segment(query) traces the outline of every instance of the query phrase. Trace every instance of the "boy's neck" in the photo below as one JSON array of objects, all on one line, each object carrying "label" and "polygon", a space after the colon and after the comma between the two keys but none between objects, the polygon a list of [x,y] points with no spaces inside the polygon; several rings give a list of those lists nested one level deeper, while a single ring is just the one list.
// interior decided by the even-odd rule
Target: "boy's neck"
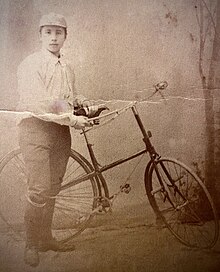
[{"label": "boy's neck", "polygon": [[60,51],[55,53],[52,52],[47,49],[42,48],[45,50],[57,57],[60,58],[61,54],[60,55]]},{"label": "boy's neck", "polygon": [[60,58],[60,52],[56,53],[54,53],[50,52],[53,54],[57,57]]},{"label": "boy's neck", "polygon": [[48,51],[57,57],[60,58],[60,52],[55,53]]}]

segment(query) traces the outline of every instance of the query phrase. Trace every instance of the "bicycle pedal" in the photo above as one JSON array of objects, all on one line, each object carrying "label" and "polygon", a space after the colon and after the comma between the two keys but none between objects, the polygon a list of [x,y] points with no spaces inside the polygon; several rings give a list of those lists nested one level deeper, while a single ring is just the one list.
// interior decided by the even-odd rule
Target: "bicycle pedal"
[{"label": "bicycle pedal", "polygon": [[127,194],[131,191],[131,187],[130,184],[126,184],[122,186],[120,186],[121,193],[122,192],[123,192]]}]

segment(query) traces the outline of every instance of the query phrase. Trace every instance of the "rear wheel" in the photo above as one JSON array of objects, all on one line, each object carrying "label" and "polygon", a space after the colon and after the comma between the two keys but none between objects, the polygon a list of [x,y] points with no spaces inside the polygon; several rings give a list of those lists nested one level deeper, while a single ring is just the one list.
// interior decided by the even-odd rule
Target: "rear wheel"
[{"label": "rear wheel", "polygon": [[172,233],[179,241],[188,246],[198,248],[210,248],[214,246],[217,241],[219,233],[219,224],[216,210],[210,195],[204,184],[196,174],[191,171],[186,165],[176,160],[165,158],[163,158],[154,163],[153,163],[145,175],[145,185],[148,198],[150,203],[158,218],[162,220]]},{"label": "rear wheel", "polygon": [[[91,165],[84,158],[76,152],[72,150],[69,159],[65,175],[63,181],[60,193],[56,196],[55,203],[55,207],[52,225],[53,236],[59,241],[66,242],[84,230],[94,215],[93,211],[97,204],[97,199],[100,192],[100,184],[97,178],[90,178],[80,181],[79,178],[86,174],[92,173]],[[26,202],[27,180],[27,174],[20,150],[15,150],[10,153],[0,161],[0,228],[9,231],[17,236],[23,237],[24,231],[24,214]],[[74,182],[77,178],[79,182]],[[71,186],[66,185],[71,182]]]}]

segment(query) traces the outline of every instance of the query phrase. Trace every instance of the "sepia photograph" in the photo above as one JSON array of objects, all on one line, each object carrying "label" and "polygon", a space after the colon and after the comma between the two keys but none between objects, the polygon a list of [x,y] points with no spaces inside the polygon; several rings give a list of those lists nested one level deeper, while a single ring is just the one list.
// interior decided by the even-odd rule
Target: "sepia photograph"
[{"label": "sepia photograph", "polygon": [[0,72],[1,76],[0,97],[0,272],[215,272],[220,271],[220,241],[219,237],[220,193],[220,0],[5,0],[0,0]]}]

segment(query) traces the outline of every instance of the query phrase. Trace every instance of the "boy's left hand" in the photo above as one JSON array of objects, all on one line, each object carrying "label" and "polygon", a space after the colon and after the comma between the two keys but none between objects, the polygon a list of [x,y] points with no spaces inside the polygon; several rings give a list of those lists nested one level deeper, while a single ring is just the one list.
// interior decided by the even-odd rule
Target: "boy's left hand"
[{"label": "boy's left hand", "polygon": [[82,95],[77,95],[74,101],[74,106],[83,107],[87,107],[93,104],[92,103],[91,101],[90,101]]},{"label": "boy's left hand", "polygon": [[85,107],[83,108],[88,107],[89,109],[89,115],[90,115],[94,114],[97,110],[97,106],[95,106],[93,101],[88,100],[88,99],[81,95],[78,95],[75,100],[75,102],[77,105],[77,106],[81,107]]}]

